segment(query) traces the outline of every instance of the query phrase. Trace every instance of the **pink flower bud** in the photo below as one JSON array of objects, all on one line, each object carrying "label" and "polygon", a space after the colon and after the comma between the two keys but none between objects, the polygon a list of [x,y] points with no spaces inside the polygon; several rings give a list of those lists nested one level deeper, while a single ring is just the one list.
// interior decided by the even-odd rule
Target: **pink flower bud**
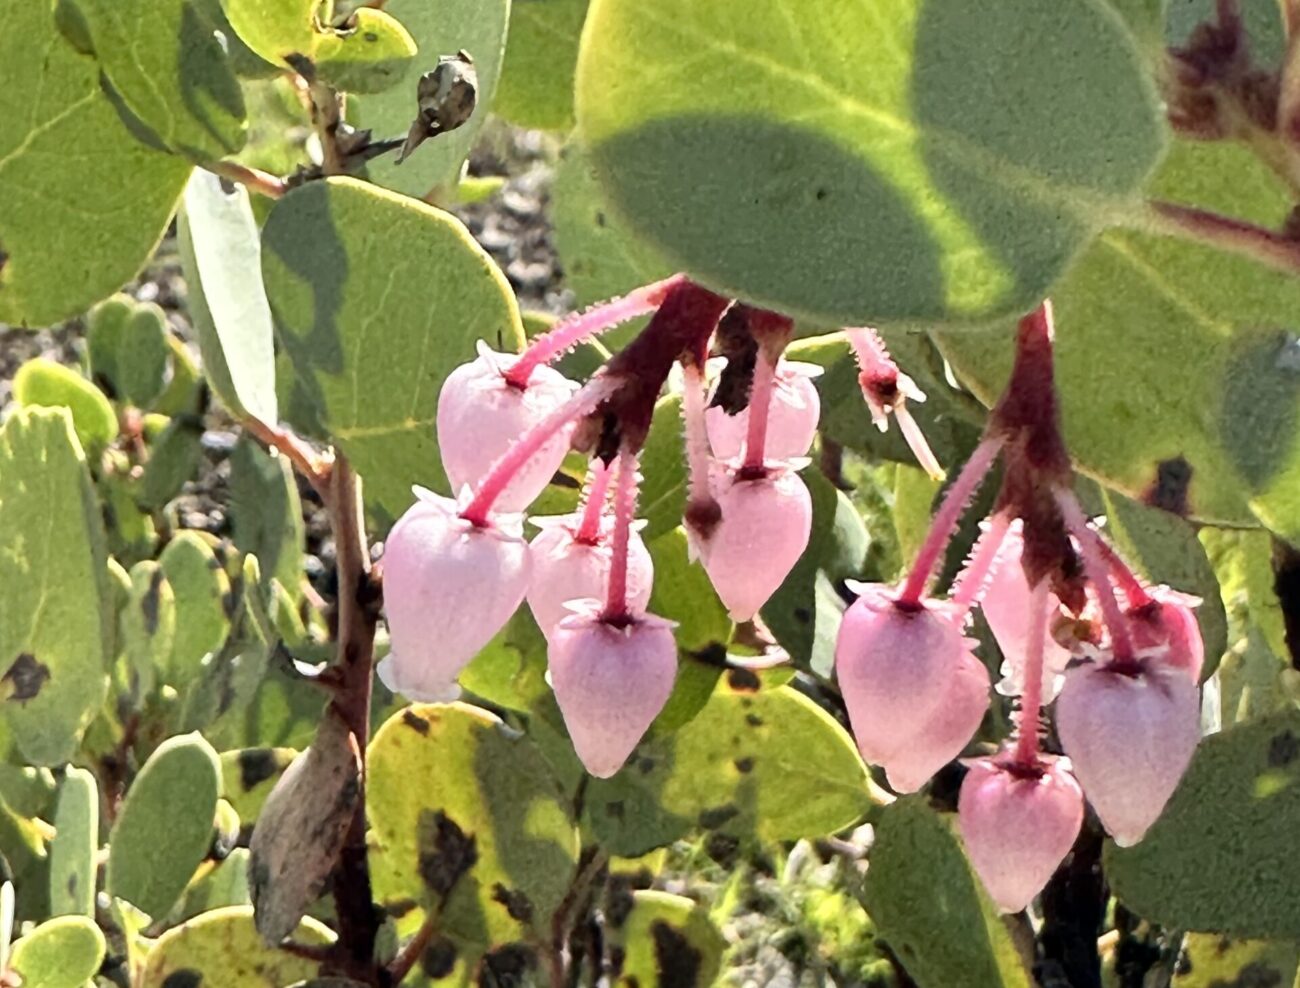
[{"label": "pink flower bud", "polygon": [[[958,675],[973,644],[962,636],[958,619],[942,601],[928,601],[914,608],[898,605],[889,589],[882,586],[864,585],[857,587],[861,595],[846,611],[838,635],[835,652],[836,673],[858,747],[866,761],[889,767],[909,746],[915,745],[949,695],[954,677]],[[910,783],[914,771],[899,765]]]},{"label": "pink flower bud", "polygon": [[460,670],[491,640],[522,602],[530,579],[529,547],[519,534],[494,525],[480,529],[458,517],[455,501],[425,493],[395,524],[387,539],[382,560],[385,610],[392,650],[377,668],[381,679],[390,689],[417,701],[446,699]]},{"label": "pink flower bud", "polygon": [[781,585],[809,543],[812,520],[811,496],[805,484],[792,469],[770,468],[765,475],[747,480],[728,468],[714,486],[722,517],[707,539],[696,544],[702,564],[734,621],[750,620]]},{"label": "pink flower bud", "polygon": [[[516,355],[499,354],[480,344],[478,359],[456,368],[446,379],[440,392],[436,419],[437,435],[443,464],[454,494],[479,482],[492,466],[523,434],[570,398],[575,386],[552,368],[541,366],[534,369],[524,390],[508,385],[503,373],[519,359]],[[568,452],[572,426],[560,430],[509,482],[493,507],[502,512],[522,512],[545,488]]]},{"label": "pink flower bud", "polygon": [[1197,687],[1183,669],[1167,666],[1155,658],[1133,665],[1087,662],[1068,670],[1056,707],[1056,723],[1062,746],[1072,761],[1074,772],[1106,829],[1121,847],[1137,843],[1160,815],[1190,761],[1200,737],[1200,707]]},{"label": "pink flower bud", "polygon": [[1022,911],[1045,886],[1071,848],[1080,831],[1084,810],[1081,788],[1060,760],[1046,758],[1033,768],[999,760],[981,759],[972,762],[960,790],[958,810],[959,828],[971,863],[997,907],[1005,913]]},{"label": "pink flower bud", "polygon": [[[765,445],[765,456],[776,460],[800,458],[807,455],[814,439],[820,416],[820,398],[812,380],[823,374],[823,368],[814,364],[781,359],[777,365],[770,404]],[[709,442],[715,457],[725,461],[741,456],[747,433],[749,414],[748,407],[731,416],[722,407],[714,406],[706,411],[706,425]]]},{"label": "pink flower bud", "polygon": [[1139,652],[1154,651],[1165,664],[1183,670],[1194,683],[1199,683],[1204,657],[1204,644],[1194,609],[1201,603],[1200,599],[1162,586],[1149,589],[1148,594],[1152,599],[1149,604],[1128,609],[1129,627],[1133,645]]},{"label": "pink flower bud", "polygon": [[911,742],[882,763],[890,786],[898,793],[909,793],[920,789],[934,773],[960,755],[980,726],[989,704],[989,676],[984,664],[971,652],[965,651],[947,685],[947,695]]},{"label": "pink flower bud", "polygon": [[[585,598],[604,599],[611,567],[612,545],[609,519],[602,524],[602,530],[596,543],[579,542],[574,538],[582,519],[580,513],[552,518],[533,518],[531,522],[542,526],[542,532],[531,541],[532,575],[527,596],[528,604],[539,627],[547,635],[571,612],[566,603]],[[629,533],[627,583],[627,600],[630,610],[638,613],[644,610],[650,598],[653,582],[653,561],[639,533],[634,530]]]},{"label": "pink flower bud", "polygon": [[645,613],[622,626],[601,621],[595,601],[589,607],[566,617],[553,629],[548,648],[549,678],[577,755],[591,775],[606,779],[618,772],[671,695],[677,667],[677,654],[672,622]]},{"label": "pink flower bud", "polygon": [[[1005,659],[1001,671],[1004,678],[997,690],[1005,695],[1021,695],[1024,690],[1024,670],[1031,624],[1031,590],[1021,563],[1023,548],[1023,522],[1018,519],[1013,522],[1004,538],[991,576],[980,600],[980,607]],[[1064,671],[1072,654],[1051,635],[1050,617],[1044,650],[1042,683],[1044,703],[1050,702],[1059,692]],[[1048,615],[1061,613],[1061,601],[1053,594],[1048,593]]]}]

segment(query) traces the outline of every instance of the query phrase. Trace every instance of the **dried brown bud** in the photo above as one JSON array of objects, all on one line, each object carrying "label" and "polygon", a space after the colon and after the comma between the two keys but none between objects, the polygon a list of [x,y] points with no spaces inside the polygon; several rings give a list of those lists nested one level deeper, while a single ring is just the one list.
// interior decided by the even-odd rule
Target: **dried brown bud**
[{"label": "dried brown bud", "polygon": [[425,140],[457,129],[468,121],[474,112],[477,101],[477,75],[473,60],[467,51],[462,50],[454,55],[441,57],[435,68],[420,77],[417,87],[418,114],[411,126],[405,143],[398,155],[397,162],[401,163]]}]

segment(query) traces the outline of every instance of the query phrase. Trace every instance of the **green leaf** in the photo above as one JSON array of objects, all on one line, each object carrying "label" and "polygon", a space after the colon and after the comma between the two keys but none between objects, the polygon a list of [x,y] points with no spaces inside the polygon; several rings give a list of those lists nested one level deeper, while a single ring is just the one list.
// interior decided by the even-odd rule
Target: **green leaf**
[{"label": "green leaf", "polygon": [[19,367],[13,382],[14,397],[19,405],[29,407],[66,407],[71,414],[73,426],[81,443],[91,449],[99,448],[111,442],[119,434],[116,414],[111,404],[100,390],[74,370],[44,357],[28,360]]},{"label": "green leaf", "polygon": [[301,501],[292,468],[284,457],[270,454],[246,435],[242,435],[231,452],[230,494],[234,544],[243,553],[257,557],[263,581],[278,580],[296,599],[303,572],[303,547],[305,535]]},{"label": "green leaf", "polygon": [[545,679],[547,642],[527,607],[521,607],[506,625],[463,671],[459,680],[464,689],[492,704],[520,711],[531,711],[552,692]]},{"label": "green leaf", "polygon": [[499,88],[493,107],[495,113],[514,124],[529,128],[562,131],[570,130],[574,124],[573,91],[580,36],[586,17],[589,0],[513,0],[510,10],[509,35]]},{"label": "green leaf", "polygon": [[119,615],[119,640],[130,670],[130,692],[138,706],[154,691],[170,662],[177,625],[177,614],[174,591],[158,563],[148,559],[137,564],[130,570],[131,592],[126,606]]},{"label": "green leaf", "polygon": [[689,0],[593,0],[584,31],[576,87],[579,129],[603,188],[633,229],[663,249],[674,264],[719,290],[789,312],[839,323],[972,321],[1035,306],[1098,226],[1130,208],[1162,150],[1160,109],[1145,66],[1116,16],[1091,0],[980,0],[968,3],[805,0],[795,12],[787,6],[724,0],[703,4]]},{"label": "green leaf", "polygon": [[1294,983],[1300,958],[1300,950],[1295,943],[1258,940],[1232,940],[1216,935],[1192,933],[1183,938],[1182,948],[1170,988],[1226,988],[1273,984],[1283,988]]},{"label": "green leaf", "polygon": [[163,917],[180,896],[209,848],[219,791],[220,769],[217,754],[197,733],[169,738],[151,754],[129,789],[112,828],[106,876],[107,891],[153,917]]},{"label": "green leaf", "polygon": [[309,183],[281,199],[272,210],[263,232],[263,266],[266,286],[280,339],[332,436],[366,482],[369,503],[395,519],[410,503],[412,483],[446,489],[433,432],[437,397],[446,374],[474,356],[473,342],[482,338],[498,348],[517,349],[523,338],[515,300],[502,274],[459,221],[444,212],[352,179],[341,178]]},{"label": "green leaf", "polygon": [[248,879],[250,856],[247,848],[237,847],[211,872],[188,887],[177,909],[173,910],[172,916],[179,921],[185,921],[208,911],[233,906],[245,906],[251,903]]},{"label": "green leaf", "polygon": [[[318,965],[279,949],[264,946],[254,927],[252,906],[232,906],[203,913],[163,934],[150,950],[140,981],[140,988],[166,988],[185,983],[219,985],[223,988],[276,988],[315,976]],[[294,942],[308,946],[330,944],[335,936],[321,922],[308,918],[293,933]]]},{"label": "green leaf", "polygon": [[[1163,52],[1165,43],[1165,28],[1168,0],[1108,0],[1109,4],[1117,11],[1127,24],[1137,40],[1141,49],[1151,57]],[[1180,0],[1174,5],[1182,9],[1191,5],[1186,0]]]},{"label": "green leaf", "polygon": [[866,880],[865,904],[881,935],[920,988],[1031,988],[1035,983],[1026,970],[1007,929],[970,866],[957,837],[953,820],[935,814],[920,797],[906,797],[886,808],[878,822]]},{"label": "green leaf", "polygon": [[1300,823],[1300,714],[1292,711],[1238,726],[1203,740],[1182,782],[1161,816],[1140,844],[1123,849],[1108,845],[1104,859],[1107,877],[1116,896],[1135,913],[1161,925],[1234,936],[1295,938],[1300,935],[1300,903],[1290,892],[1300,880],[1300,864],[1286,836]]},{"label": "green leaf", "polygon": [[83,454],[73,434],[68,412],[20,409],[10,414],[0,432],[0,586],[4,586],[5,606],[0,609],[0,663],[5,669],[0,713],[7,721],[19,750],[32,765],[59,765],[73,757],[81,735],[104,699],[109,658],[104,647],[111,639],[106,559],[100,517]]},{"label": "green leaf", "polygon": [[51,4],[17,0],[0,0],[0,64],[5,65],[6,85],[0,95],[0,118],[8,122],[0,139],[0,321],[17,325],[48,325],[75,314],[112,293],[138,272],[161,238],[191,167],[185,160],[146,148],[127,131],[101,87],[95,62],[76,53],[57,32]]},{"label": "green leaf", "polygon": [[137,302],[129,296],[119,294],[96,306],[88,315],[87,346],[91,372],[95,381],[105,387],[113,397],[143,409],[151,408],[155,400],[163,393],[170,350],[165,315],[156,304]]},{"label": "green leaf", "polygon": [[1209,678],[1227,647],[1227,623],[1218,581],[1213,567],[1191,524],[1171,513],[1143,505],[1115,492],[1103,491],[1103,504],[1108,522],[1107,531],[1126,561],[1148,580],[1202,598],[1196,614],[1205,648],[1206,660],[1201,679]]},{"label": "green leaf", "polygon": [[78,9],[101,70],[126,109],[169,149],[200,161],[211,161],[242,149],[248,129],[242,92],[219,39],[192,0],[71,0]]},{"label": "green leaf", "polygon": [[96,857],[99,847],[99,792],[94,776],[83,768],[68,767],[60,786],[57,808],[53,819],[56,835],[49,848],[49,870],[50,910],[52,915],[76,914],[93,919],[95,915],[95,899],[97,876]]},{"label": "green leaf", "polygon": [[170,420],[164,430],[152,444],[137,493],[137,499],[141,507],[156,511],[161,510],[181,493],[183,485],[197,476],[203,458],[202,441],[203,425],[200,417],[193,415],[179,415]]},{"label": "green leaf", "polygon": [[243,749],[221,752],[220,759],[222,774],[222,797],[232,805],[243,822],[250,823],[256,820],[267,797],[278,780],[299,752],[292,748],[268,748]]},{"label": "green leaf", "polygon": [[635,857],[683,836],[696,826],[733,837],[784,840],[827,835],[857,823],[872,806],[867,787],[867,770],[847,732],[815,704],[786,685],[761,691],[733,686],[730,677],[723,677],[708,702],[695,718],[675,732],[653,736],[642,743],[622,771],[610,780],[590,780],[585,799],[584,823],[610,852]]},{"label": "green leaf", "polygon": [[687,492],[687,473],[683,445],[680,395],[670,394],[660,399],[655,407],[650,430],[640,457],[640,469],[644,477],[639,493],[638,517],[648,522],[641,534],[648,543],[679,526],[683,516]]},{"label": "green leaf", "polygon": [[375,736],[368,751],[367,807],[372,828],[371,869],[376,899],[393,913],[403,915],[398,928],[411,933],[420,921],[419,912],[437,906],[443,899],[441,933],[460,942],[484,948],[527,938],[530,924],[543,931],[567,889],[577,863],[577,833],[560,789],[537,748],[483,710],[460,704],[409,706],[386,722]]},{"label": "green leaf", "polygon": [[200,676],[205,658],[220,651],[230,632],[229,612],[233,609],[230,581],[208,541],[199,532],[183,531],[176,534],[158,557],[161,570],[173,592],[175,612],[175,631],[170,654],[162,668],[164,682],[178,688],[186,688]]},{"label": "green leaf", "polygon": [[[566,286],[573,291],[578,305],[586,305],[625,294],[631,289],[663,279],[675,272],[660,253],[633,234],[624,221],[610,208],[598,183],[590,159],[579,142],[573,139],[564,148],[555,170],[552,217],[556,250],[562,261]],[[607,335],[604,340],[627,340],[630,335],[626,328]],[[516,2],[516,10],[542,6],[534,0],[533,4],[522,7]],[[631,327],[643,326],[645,320],[635,320]],[[587,0],[581,0],[581,7],[585,10]]]},{"label": "green leaf", "polygon": [[45,922],[14,944],[10,962],[11,969],[21,977],[23,984],[51,988],[82,988],[99,969],[104,959],[106,946],[103,934],[90,918],[82,916],[64,916]]},{"label": "green leaf", "polygon": [[678,527],[646,543],[654,565],[655,576],[648,610],[677,622],[675,634],[679,649],[688,652],[695,652],[714,647],[724,647],[731,637],[732,622],[702,567],[688,558],[688,541],[684,530]]},{"label": "green leaf", "polygon": [[222,5],[231,26],[243,42],[255,53],[269,62],[279,65],[291,54],[311,58],[317,42],[316,17],[322,0],[222,0]]},{"label": "green leaf", "polygon": [[[1259,523],[1286,537],[1300,537],[1300,421],[1296,414],[1300,383],[1293,333],[1280,328],[1293,324],[1300,305],[1300,284],[1294,278],[1208,247],[1114,229],[1103,234],[1055,289],[1057,381],[1066,441],[1082,471],[1135,498],[1185,510],[1195,519],[1238,526]],[[1232,145],[1179,143],[1155,182],[1155,193],[1272,226],[1290,210],[1290,198],[1270,172],[1246,150]],[[1012,325],[995,334],[945,334],[940,343],[960,377],[988,405],[997,398],[1010,367]],[[1176,368],[1169,365],[1170,353],[1179,355]]]},{"label": "green leaf", "polygon": [[406,77],[417,52],[417,44],[402,22],[395,17],[389,8],[382,10],[361,6],[355,10],[346,26],[322,35],[315,48],[317,77],[338,89],[358,93],[381,93],[395,86]]},{"label": "green leaf", "polygon": [[228,192],[220,179],[206,172],[196,171],[185,188],[184,209],[179,215],[178,240],[185,273],[190,314],[197,329],[206,376],[222,402],[236,415],[248,414],[270,425],[278,422],[275,387],[273,324],[263,285],[260,236],[245,188],[237,187]]},{"label": "green leaf", "polygon": [[421,75],[435,68],[440,57],[465,50],[473,57],[477,79],[477,106],[469,120],[455,131],[439,135],[424,144],[398,167],[392,154],[384,156],[368,164],[367,176],[377,184],[420,199],[437,189],[443,196],[455,187],[465,161],[492,107],[506,42],[507,23],[510,13],[510,0],[389,0],[384,9],[408,28],[419,50],[402,84],[380,95],[349,100],[349,114],[360,126],[372,129],[376,135],[393,136],[404,135],[417,115],[416,83]]},{"label": "green leaf", "polygon": [[636,891],[631,894],[630,910],[621,923],[609,923],[607,941],[611,947],[621,951],[622,967],[614,972],[620,986],[641,986],[645,988],[710,988],[719,975],[726,942],[705,908],[686,897],[658,891]]},{"label": "green leaf", "polygon": [[830,677],[833,666],[835,641],[846,604],[834,588],[839,580],[861,577],[869,542],[866,526],[848,497],[832,485],[815,466],[800,472],[812,495],[813,513],[812,529],[808,547],[778,590],[761,609],[762,617],[778,642],[799,665],[812,668],[819,676]]}]

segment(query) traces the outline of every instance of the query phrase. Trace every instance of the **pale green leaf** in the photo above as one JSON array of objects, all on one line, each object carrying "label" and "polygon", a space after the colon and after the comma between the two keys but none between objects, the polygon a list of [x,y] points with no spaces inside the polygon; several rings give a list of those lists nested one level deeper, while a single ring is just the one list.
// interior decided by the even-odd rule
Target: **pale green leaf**
[{"label": "pale green leaf", "polygon": [[117,295],[96,306],[88,315],[87,348],[93,379],[117,399],[141,408],[150,408],[165,390],[168,360],[171,353],[164,313],[156,304],[138,302],[126,295]]},{"label": "pale green leaf", "polygon": [[158,562],[147,560],[136,564],[130,571],[131,589],[127,604],[119,614],[119,642],[128,664],[130,693],[135,703],[141,705],[160,683],[170,661],[177,624],[177,616],[174,592]]},{"label": "pale green leaf", "polygon": [[351,101],[349,110],[360,126],[371,128],[378,137],[404,136],[417,115],[416,85],[419,77],[437,66],[439,57],[465,50],[473,58],[477,80],[477,105],[470,119],[457,130],[431,138],[398,167],[392,154],[369,163],[367,173],[373,182],[420,199],[437,189],[443,196],[455,187],[464,162],[491,109],[506,43],[507,22],[510,15],[510,0],[389,0],[384,9],[402,22],[414,38],[419,50],[402,84],[382,94]]},{"label": "pale green leaf", "polygon": [[202,534],[192,531],[181,531],[171,539],[159,557],[160,568],[174,595],[175,627],[170,654],[161,670],[164,682],[179,689],[187,687],[200,676],[205,657],[218,652],[224,645],[230,630],[229,611],[233,609],[230,581],[209,543]]},{"label": "pale green leaf", "polygon": [[200,161],[211,161],[241,149],[248,133],[242,92],[222,45],[192,0],[69,0],[76,4],[99,66],[124,107],[169,149]]},{"label": "pale green leaf", "polygon": [[72,432],[71,418],[66,411],[20,409],[10,414],[0,432],[0,586],[4,586],[5,606],[0,609],[0,665],[5,666],[9,698],[0,703],[18,748],[33,765],[65,763],[75,753],[79,737],[104,699],[109,658],[103,649],[111,639],[106,559],[100,517],[83,454]]},{"label": "pale green leaf", "polygon": [[510,11],[509,35],[499,88],[493,107],[494,112],[517,126],[558,131],[570,130],[574,124],[573,91],[580,36],[590,0],[513,0]]},{"label": "pale green leaf", "polygon": [[50,988],[82,988],[91,977],[98,972],[104,958],[106,946],[103,934],[90,918],[82,916],[65,916],[46,921],[14,944],[10,960],[11,969],[22,978],[22,984]]},{"label": "pale green leaf", "polygon": [[1282,988],[1289,988],[1295,981],[1300,954],[1300,949],[1293,941],[1233,940],[1217,935],[1193,933],[1183,937],[1182,949],[1171,983],[1172,988],[1248,988],[1252,983],[1260,986],[1272,984]]},{"label": "pale green leaf", "polygon": [[392,10],[398,4],[390,3],[383,10],[362,6],[355,11],[346,25],[321,35],[315,48],[316,76],[337,89],[358,93],[380,93],[390,89],[407,77],[417,50],[417,44],[402,22],[395,17]]},{"label": "pale green leaf", "polygon": [[163,234],[191,166],[185,160],[147,148],[130,134],[101,88],[95,61],[75,53],[55,28],[52,5],[28,0],[0,0],[0,64],[5,66],[6,84],[0,92],[0,119],[7,121],[0,133],[0,322],[40,327],[70,316],[112,293],[139,271]]},{"label": "pale green leaf", "polygon": [[50,911],[52,915],[78,914],[93,919],[95,915],[95,899],[97,875],[96,858],[99,847],[99,791],[94,776],[85,769],[68,767],[60,786],[57,806],[54,816],[55,837],[49,848]]},{"label": "pale green leaf", "polygon": [[186,186],[183,210],[179,218],[178,240],[185,269],[190,313],[197,329],[206,375],[220,399],[236,414],[248,414],[270,425],[278,421],[275,382],[274,330],[262,280],[260,236],[245,188],[226,189],[221,180],[206,172],[196,172]]},{"label": "pale green leaf", "polygon": [[117,416],[111,404],[100,390],[71,368],[44,357],[28,360],[20,366],[13,382],[14,397],[18,404],[28,407],[66,407],[71,414],[73,426],[81,443],[92,450],[110,443],[118,434]]},{"label": "pale green leaf", "polygon": [[291,356],[300,385],[307,389],[332,437],[366,481],[367,501],[394,519],[410,504],[412,484],[445,488],[433,427],[442,380],[457,366],[474,358],[474,342],[481,339],[498,349],[515,350],[523,340],[515,300],[501,272],[457,220],[442,211],[350,178],[308,183],[275,204],[263,232],[263,266],[267,290],[281,342]]},{"label": "pale green leaf", "polygon": [[322,0],[222,0],[222,5],[231,26],[243,42],[256,54],[271,63],[280,64],[289,56],[298,55],[311,58],[317,42],[316,19]]},{"label": "pale green leaf", "polygon": [[1024,310],[1036,304],[1100,224],[1128,209],[1163,150],[1160,110],[1146,66],[1117,16],[1092,0],[977,0],[961,3],[920,3],[915,0],[806,0],[797,7],[732,0],[593,0],[584,32],[575,88],[579,129],[603,188],[634,230],[653,241],[679,266],[712,286],[790,312],[844,323],[970,321]]},{"label": "pale green leaf", "polygon": [[110,835],[110,851],[105,878],[107,891],[153,917],[162,917],[178,899],[210,846],[220,783],[220,768],[217,755],[202,737],[194,734],[171,737],[155,750],[136,777],[118,813]]},{"label": "pale green leaf", "polygon": [[303,546],[305,538],[302,506],[292,468],[285,458],[269,453],[247,436],[241,436],[230,455],[230,502],[234,544],[241,552],[257,557],[259,574],[266,584],[275,579],[296,599],[303,576]]}]

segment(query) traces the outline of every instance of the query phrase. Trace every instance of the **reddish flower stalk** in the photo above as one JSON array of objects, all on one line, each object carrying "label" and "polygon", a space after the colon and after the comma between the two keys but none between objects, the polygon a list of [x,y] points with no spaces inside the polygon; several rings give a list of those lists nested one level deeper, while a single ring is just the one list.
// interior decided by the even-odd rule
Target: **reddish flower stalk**
[{"label": "reddish flower stalk", "polygon": [[605,622],[615,624],[624,623],[632,618],[627,602],[628,554],[631,528],[636,509],[637,487],[637,455],[625,446],[620,452],[617,464],[617,484],[614,500],[614,522],[611,566],[605,606],[600,618]]},{"label": "reddish flower stalk", "polygon": [[[1109,567],[1110,574],[1127,599],[1130,607],[1140,608],[1152,603],[1152,598],[1140,579],[1096,529],[1087,524],[1084,529],[1087,538],[1095,544],[1095,548],[1104,556]],[[1076,533],[1076,537],[1083,538]]]},{"label": "reddish flower stalk", "polygon": [[907,375],[902,374],[874,329],[867,327],[858,327],[844,330],[860,368],[859,383],[875,425],[883,432],[888,428],[888,414],[893,413],[908,445],[922,468],[934,479],[943,480],[946,475],[906,405],[908,399],[923,403],[926,396]]},{"label": "reddish flower stalk", "polygon": [[596,306],[562,321],[552,329],[535,340],[504,376],[511,386],[522,389],[526,388],[531,373],[537,366],[549,363],[585,339],[606,331],[622,323],[655,310],[662,302],[670,290],[686,281],[685,276],[679,275],[633,290],[623,297]]},{"label": "reddish flower stalk", "polygon": [[757,476],[764,470],[767,429],[776,368],[775,363],[779,356],[770,356],[767,347],[760,347],[759,357],[755,365],[748,409],[748,422],[742,471],[747,476]]},{"label": "reddish flower stalk", "polygon": [[570,399],[541,421],[515,443],[496,463],[480,483],[470,502],[460,513],[460,517],[480,528],[489,525],[488,517],[493,505],[511,479],[552,437],[569,423],[588,414],[615,392],[621,385],[619,378],[603,373],[596,376]]},{"label": "reddish flower stalk", "polygon": [[1024,684],[1018,716],[1018,737],[1015,749],[1015,761],[1029,768],[1037,764],[1039,751],[1039,727],[1043,693],[1042,684],[1048,613],[1048,580],[1040,580],[1031,591],[1029,636],[1025,657]]},{"label": "reddish flower stalk", "polygon": [[606,495],[613,469],[598,457],[593,458],[589,466],[586,496],[581,521],[573,539],[577,542],[594,546],[599,540],[601,529],[601,522],[605,509]]},{"label": "reddish flower stalk", "polygon": [[950,596],[950,600],[963,615],[969,612],[983,594],[993,567],[996,562],[1012,520],[1005,512],[995,512],[987,521],[985,530],[977,540]]},{"label": "reddish flower stalk", "polygon": [[1127,625],[1110,578],[1111,567],[1105,553],[1099,547],[1101,539],[1090,527],[1072,491],[1062,489],[1056,492],[1056,497],[1066,529],[1078,542],[1081,556],[1088,578],[1095,587],[1104,622],[1109,633],[1115,663],[1122,665],[1133,662],[1133,648]]},{"label": "reddish flower stalk", "polygon": [[929,580],[958,525],[960,518],[996,459],[1003,443],[1000,437],[988,437],[981,441],[950,488],[933,520],[927,535],[898,598],[898,604],[918,608]]}]

